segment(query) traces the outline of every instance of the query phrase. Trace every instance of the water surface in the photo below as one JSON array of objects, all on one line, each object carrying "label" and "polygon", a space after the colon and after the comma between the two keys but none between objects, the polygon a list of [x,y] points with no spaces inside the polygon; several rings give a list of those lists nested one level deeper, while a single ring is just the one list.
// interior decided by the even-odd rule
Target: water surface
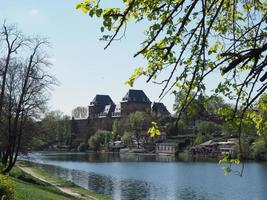
[{"label": "water surface", "polygon": [[[95,154],[91,153],[87,154],[73,153],[37,153],[30,155],[30,160],[39,163],[44,169],[53,174],[71,181],[85,188],[104,194],[110,195],[117,200],[201,200],[267,200],[267,163],[246,163],[242,177],[232,174],[228,175],[224,175],[222,168],[217,162],[181,162],[176,160],[172,157],[159,157],[152,155],[124,155],[102,154]],[[240,171],[240,168],[235,169]]]}]

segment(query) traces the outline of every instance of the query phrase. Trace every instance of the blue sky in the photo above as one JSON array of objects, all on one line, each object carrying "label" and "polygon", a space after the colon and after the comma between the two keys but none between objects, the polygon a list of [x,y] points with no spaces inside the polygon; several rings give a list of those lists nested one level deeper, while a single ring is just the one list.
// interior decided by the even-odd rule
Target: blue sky
[{"label": "blue sky", "polygon": [[[53,64],[51,71],[56,77],[61,84],[53,90],[49,104],[49,108],[52,110],[58,109],[69,115],[74,108],[78,106],[87,106],[96,94],[109,94],[115,103],[119,103],[129,88],[125,83],[132,73],[135,67],[145,67],[145,60],[141,57],[133,58],[134,53],[140,48],[140,44],[144,38],[143,33],[147,24],[144,22],[140,24],[128,24],[126,37],[119,41],[113,42],[111,46],[106,50],[104,50],[106,43],[99,41],[101,34],[100,30],[101,20],[91,18],[87,15],[75,9],[75,6],[80,0],[59,0],[55,1],[27,0],[22,1],[16,0],[0,0],[0,22],[2,23],[6,19],[8,24],[16,24],[18,28],[28,35],[39,35],[43,37],[47,37],[51,43],[52,48],[48,52],[51,58]],[[143,89],[152,102],[157,101],[162,88],[158,85],[151,83],[146,83],[146,78],[141,78],[134,85],[134,89]],[[170,93],[162,101],[172,113],[174,100],[174,96]],[[217,75],[213,75],[207,79],[207,87],[215,86],[219,82],[218,75],[221,72],[217,72]],[[115,3],[110,0],[107,4]]]},{"label": "blue sky", "polygon": [[[33,35],[38,35],[49,38],[52,47],[49,51],[53,64],[51,71],[59,81],[60,85],[53,90],[49,104],[49,109],[60,109],[65,113],[70,115],[72,109],[78,106],[87,106],[96,94],[109,94],[115,103],[119,103],[121,99],[129,89],[124,83],[131,74],[134,68],[143,66],[146,62],[141,58],[133,58],[133,54],[139,49],[143,37],[144,25],[132,26],[128,26],[127,35],[122,41],[118,41],[112,44],[108,50],[103,49],[106,43],[99,41],[100,33],[99,29],[101,21],[97,19],[93,19],[79,11],[75,10],[75,4],[80,0],[59,0],[55,1],[27,0],[22,1],[16,0],[0,0],[0,15],[1,23],[6,19],[9,24],[15,24],[26,34]],[[157,85],[145,83],[145,79],[141,79],[136,82],[134,88],[139,89],[143,89],[152,102],[157,101],[161,90]],[[162,102],[172,111],[174,99],[173,95],[167,95]]]}]

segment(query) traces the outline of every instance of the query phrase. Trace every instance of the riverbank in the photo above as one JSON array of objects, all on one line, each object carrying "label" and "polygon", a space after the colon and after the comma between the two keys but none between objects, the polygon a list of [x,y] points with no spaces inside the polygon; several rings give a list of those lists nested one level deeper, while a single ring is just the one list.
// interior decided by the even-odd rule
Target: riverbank
[{"label": "riverbank", "polygon": [[71,200],[75,199],[88,200],[110,200],[111,197],[93,192],[78,186],[71,182],[52,175],[41,169],[37,166],[31,163],[27,162],[18,162],[18,165],[12,170],[11,174],[11,179],[13,184],[15,188],[15,200],[55,200],[53,199],[60,200]]}]

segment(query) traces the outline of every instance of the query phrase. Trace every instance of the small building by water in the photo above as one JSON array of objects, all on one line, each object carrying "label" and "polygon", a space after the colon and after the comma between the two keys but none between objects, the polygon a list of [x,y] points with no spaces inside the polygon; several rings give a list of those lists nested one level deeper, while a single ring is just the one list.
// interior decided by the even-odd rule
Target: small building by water
[{"label": "small building by water", "polygon": [[216,157],[222,155],[227,155],[234,156],[236,152],[235,153],[235,149],[238,144],[238,140],[234,138],[233,139],[229,139],[226,141],[216,141],[210,140],[196,146],[190,148],[190,153],[194,156],[203,156]]},{"label": "small building by water", "polygon": [[175,154],[178,150],[178,144],[176,143],[157,143],[156,146],[156,153],[160,155],[175,155]]}]

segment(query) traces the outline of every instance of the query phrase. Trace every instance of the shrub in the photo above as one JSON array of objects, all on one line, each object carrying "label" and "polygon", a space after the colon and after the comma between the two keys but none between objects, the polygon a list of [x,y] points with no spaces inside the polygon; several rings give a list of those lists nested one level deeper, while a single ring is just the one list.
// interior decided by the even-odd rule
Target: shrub
[{"label": "shrub", "polygon": [[204,142],[205,142],[211,138],[205,134],[201,133],[203,132],[198,132],[195,139],[194,144],[194,145],[198,145]]},{"label": "shrub", "polygon": [[108,144],[111,140],[111,132],[103,130],[98,130],[93,136],[92,135],[88,141],[89,147],[89,148],[95,151],[96,151],[100,150],[101,146],[106,145],[104,144],[108,145]]},{"label": "shrub", "polygon": [[261,159],[262,152],[263,153],[266,149],[266,145],[265,141],[261,138],[257,140],[252,147],[253,149],[253,155],[255,159]]},{"label": "shrub", "polygon": [[80,144],[77,149],[79,152],[83,152],[87,150],[88,150],[88,144],[87,144],[83,142],[81,143]]},{"label": "shrub", "polygon": [[14,198],[14,188],[10,180],[7,176],[1,175],[0,176],[0,196],[1,200],[13,200]]}]

